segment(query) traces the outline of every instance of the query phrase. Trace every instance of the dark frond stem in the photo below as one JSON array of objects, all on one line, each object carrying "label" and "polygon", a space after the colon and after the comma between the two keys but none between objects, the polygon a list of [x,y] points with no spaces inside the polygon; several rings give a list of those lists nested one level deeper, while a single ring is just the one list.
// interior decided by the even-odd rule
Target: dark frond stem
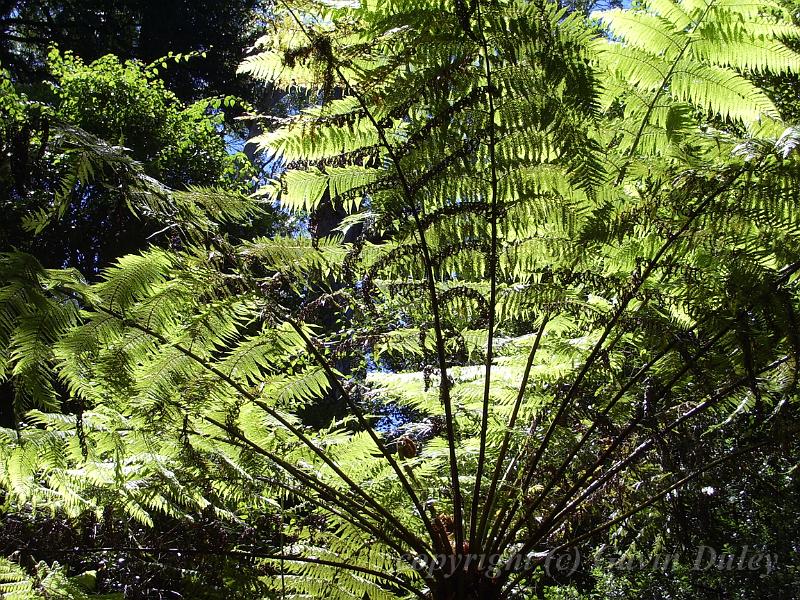
[{"label": "dark frond stem", "polygon": [[[566,473],[573,459],[595,428],[598,421],[596,418],[592,425],[568,454],[559,467],[532,504],[528,506],[523,514],[518,520],[516,525],[499,545],[501,547],[508,543],[517,534],[524,524],[534,513],[557,483]],[[553,514],[560,510],[584,484],[606,461],[627,438],[641,421],[642,416],[633,419],[623,431],[612,442],[598,459],[570,489],[551,512]],[[726,327],[721,331],[692,357],[684,363],[682,367],[665,386],[661,394],[654,402],[658,403],[667,398],[672,389],[695,364],[702,357],[729,331],[730,327]],[[644,366],[613,399],[601,414],[605,416],[631,386],[635,380],[642,376],[645,371]],[[649,369],[665,355],[674,345],[674,341],[645,366]],[[546,526],[547,520],[540,525],[543,530]]]},{"label": "dark frond stem", "polygon": [[788,265],[780,270],[779,276],[776,282],[782,284],[788,282],[789,278],[800,269],[800,261]]},{"label": "dark frond stem", "polygon": [[284,490],[281,488],[280,495],[280,517],[279,526],[280,530],[279,537],[280,551],[281,555],[280,562],[281,597],[282,600],[286,600],[285,569],[285,560],[283,555],[285,546],[284,524],[285,510],[285,501]]},{"label": "dark frond stem", "polygon": [[[596,535],[633,516],[700,475],[737,456],[750,452],[766,445],[766,441],[730,453],[712,461],[677,481],[621,515],[600,525],[589,531],[557,547],[553,552],[559,552]],[[508,597],[519,582],[533,573],[543,562],[539,561],[533,564],[528,568],[518,572],[516,577],[502,590],[501,597]],[[503,570],[502,579],[508,579],[509,571]],[[530,550],[521,550],[520,554],[524,554]]]},{"label": "dark frond stem", "polygon": [[[419,212],[414,203],[412,192],[393,149],[386,139],[385,134],[369,111],[364,98],[353,90],[355,95],[378,131],[401,181],[405,192],[407,201],[415,223],[426,274],[426,286],[430,297],[438,364],[440,373],[440,397],[445,409],[446,430],[449,450],[450,477],[453,490],[453,517],[457,552],[463,551],[463,503],[460,486],[456,450],[456,440],[445,343],[433,268],[433,263]],[[436,540],[436,534],[431,525],[431,537]]]},{"label": "dark frond stem", "polygon": [[[496,154],[496,133],[494,95],[490,54],[481,16],[481,1],[476,2],[477,27],[480,32],[480,44],[484,56],[488,109],[489,155],[491,178],[491,192],[489,217],[491,231],[489,263],[490,294],[489,299],[484,384],[479,444],[479,453],[472,500],[469,540],[471,553],[476,554],[481,552],[481,534],[478,530],[478,513],[481,500],[481,485],[486,458],[486,454],[493,355],[493,344],[497,295],[498,230],[497,225],[498,180]],[[485,523],[489,505],[484,503],[484,510],[481,520],[481,531]]]},{"label": "dark frond stem", "polygon": [[[748,384],[749,378],[745,376],[731,383],[713,397],[691,409],[660,430],[650,436],[627,456],[616,464],[586,488],[582,494],[563,508],[556,515],[555,508],[523,545],[519,552],[523,554],[530,552],[537,543],[562,520],[568,516],[578,506],[601,486],[612,477],[624,469],[648,450],[657,439],[726,397],[732,393],[739,387]],[[759,375],[771,371],[788,361],[789,357],[783,357],[758,370]],[[627,435],[639,420],[635,420],[622,435]],[[608,458],[609,452],[605,452],[602,463]],[[592,467],[592,471],[596,470],[600,460]],[[508,572],[501,575],[502,580],[508,577]]]},{"label": "dark frond stem", "polygon": [[496,490],[499,484],[505,482],[505,477],[501,478],[501,474],[510,442],[512,431],[515,426],[522,403],[533,363],[539,347],[544,330],[549,320],[549,312],[544,317],[528,356],[522,380],[519,387],[514,406],[505,431],[496,463],[480,524],[478,534],[482,547],[485,531],[489,517],[494,507]]}]

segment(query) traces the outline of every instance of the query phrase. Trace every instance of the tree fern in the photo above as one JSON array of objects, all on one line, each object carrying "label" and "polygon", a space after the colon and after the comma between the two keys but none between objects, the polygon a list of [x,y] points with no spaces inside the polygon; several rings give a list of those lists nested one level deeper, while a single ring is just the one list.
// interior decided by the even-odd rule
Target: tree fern
[{"label": "tree fern", "polygon": [[[44,504],[74,514],[109,503],[145,524],[159,511],[182,517],[209,507],[225,518],[244,518],[249,508],[268,504],[281,513],[281,542],[252,554],[276,571],[270,585],[289,597],[521,598],[546,554],[608,531],[726,460],[751,450],[750,440],[727,438],[726,426],[780,411],[796,397],[798,251],[794,143],[767,96],[744,76],[746,71],[797,70],[790,50],[765,53],[794,31],[743,2],[657,2],[639,10],[602,13],[612,36],[602,37],[580,17],[546,3],[412,3],[282,6],[294,36],[263,41],[271,47],[243,68],[280,84],[319,85],[321,103],[253,141],[281,163],[267,196],[294,211],[315,211],[325,196],[344,205],[362,229],[353,243],[301,235],[234,242],[188,235],[181,247],[122,258],[90,286],[73,273],[49,271],[16,255],[7,257],[9,279],[0,296],[6,372],[21,379],[32,364],[50,385],[47,394],[80,403],[81,410],[65,415],[30,413],[20,431],[3,430],[0,480],[14,501]],[[691,424],[695,449],[725,448],[722,457],[690,471],[655,468],[661,438],[684,435]],[[331,396],[347,408],[346,418],[312,428],[302,418]],[[184,226],[200,231],[218,203],[193,190]],[[621,487],[625,508],[616,514],[599,498]],[[499,572],[476,560],[459,569],[471,554],[499,556]],[[35,319],[49,310],[65,312],[57,319]],[[776,417],[757,431],[767,440]]]}]

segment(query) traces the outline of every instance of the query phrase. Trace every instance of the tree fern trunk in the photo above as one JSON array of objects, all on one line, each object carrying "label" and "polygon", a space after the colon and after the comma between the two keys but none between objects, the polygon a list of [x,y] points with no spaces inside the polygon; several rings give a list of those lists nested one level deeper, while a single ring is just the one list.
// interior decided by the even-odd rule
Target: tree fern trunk
[{"label": "tree fern trunk", "polygon": [[[432,594],[433,600],[499,600],[501,596],[501,589],[499,583],[488,574],[486,570],[470,569],[466,571],[460,570],[449,577],[443,578]],[[463,595],[459,595],[459,591],[463,591]]]}]

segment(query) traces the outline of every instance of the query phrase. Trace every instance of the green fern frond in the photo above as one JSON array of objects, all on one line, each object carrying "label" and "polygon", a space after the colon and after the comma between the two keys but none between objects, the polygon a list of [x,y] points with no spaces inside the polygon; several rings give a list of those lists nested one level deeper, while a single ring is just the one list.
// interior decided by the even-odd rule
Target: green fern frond
[{"label": "green fern frond", "polygon": [[297,237],[293,238],[274,237],[270,239],[264,238],[258,238],[242,245],[240,252],[242,256],[257,263],[263,268],[269,271],[283,272],[303,277],[313,272],[335,275],[339,273],[342,262],[347,254],[347,250],[334,235],[323,240],[313,241],[308,238]]},{"label": "green fern frond", "polygon": [[170,269],[174,264],[169,254],[161,250],[154,249],[142,256],[130,255],[118,259],[115,265],[104,272],[103,276],[104,282],[95,288],[96,293],[105,301],[109,309],[124,313],[134,302],[143,298],[151,293],[157,285],[162,283],[166,280]]}]

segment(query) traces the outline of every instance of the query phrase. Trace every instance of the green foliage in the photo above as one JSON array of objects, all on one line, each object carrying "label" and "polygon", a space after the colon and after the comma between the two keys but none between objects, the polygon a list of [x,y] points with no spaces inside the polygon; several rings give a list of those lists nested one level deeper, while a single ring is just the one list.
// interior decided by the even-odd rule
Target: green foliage
[{"label": "green foliage", "polygon": [[3,598],[9,600],[36,600],[56,597],[71,600],[122,600],[123,594],[89,594],[93,577],[91,573],[86,573],[81,576],[73,578],[68,578],[61,567],[56,563],[51,566],[42,563],[36,564],[34,576],[29,575],[15,563],[0,557],[0,592]]},{"label": "green foliage", "polygon": [[216,94],[241,94],[248,87],[232,75],[260,30],[260,19],[265,16],[267,6],[258,0],[216,0],[212,2],[166,3],[155,0],[121,0],[112,5],[102,0],[44,0],[33,3],[21,0],[10,0],[0,5],[0,16],[4,29],[0,44],[0,60],[19,82],[36,83],[46,75],[46,59],[51,43],[72,52],[90,62],[112,53],[124,59],[135,59],[159,69],[168,86],[184,101],[191,101]]},{"label": "green foliage", "polygon": [[[797,71],[797,56],[780,41],[799,34],[771,4],[769,13],[737,0],[657,0],[638,9],[597,14],[612,34],[597,33],[597,23],[550,3],[504,2],[308,4],[278,9],[277,23],[294,23],[242,67],[249,73],[319,90],[320,103],[254,140],[284,167],[263,194],[293,211],[316,209],[326,200],[352,214],[342,228],[359,226],[353,244],[338,237],[261,237],[239,243],[202,236],[220,202],[193,189],[179,221],[183,244],[122,257],[90,285],[74,273],[42,269],[35,261],[10,254],[5,263],[16,276],[0,297],[10,380],[29,371],[43,398],[0,448],[0,483],[16,501],[76,515],[109,504],[147,525],[160,513],[183,518],[203,509],[234,521],[267,504],[279,509],[282,526],[273,547],[251,552],[275,577],[266,580],[281,597],[498,599],[525,597],[525,585],[541,582],[540,563],[494,576],[477,563],[449,577],[447,564],[428,572],[418,561],[476,553],[498,554],[502,563],[583,543],[622,543],[625,530],[677,491],[691,493],[708,472],[757,450],[765,463],[780,443],[795,461],[798,333],[798,130],[783,122],[768,96],[748,78],[752,73]],[[333,396],[347,407],[347,417],[321,428],[307,426],[301,417]],[[81,409],[55,413],[52,397],[60,383],[62,402]],[[33,320],[42,307],[66,311],[67,317]],[[239,219],[237,203],[224,214]]]},{"label": "green foliage", "polygon": [[4,352],[0,356],[0,378],[14,377],[15,383],[14,407],[21,409],[37,406],[55,408],[58,404],[56,391],[52,380],[51,365],[54,358],[52,345],[78,321],[78,305],[68,294],[69,288],[59,290],[55,298],[39,285],[45,282],[48,289],[58,288],[63,284],[69,284],[71,275],[45,271],[30,255],[12,254],[0,256],[0,279],[5,282],[2,292],[2,311],[0,315],[0,344]]},{"label": "green foliage", "polygon": [[184,106],[149,69],[134,61],[123,62],[110,54],[88,65],[72,54],[50,50],[49,64],[54,80],[46,93],[34,88],[23,94],[24,86],[12,83],[7,72],[2,72],[4,116],[2,120],[2,160],[0,178],[7,216],[0,234],[4,248],[34,249],[38,257],[50,266],[74,265],[89,276],[116,256],[142,248],[147,238],[184,213],[207,209],[215,218],[236,214],[236,222],[244,224],[254,205],[239,196],[251,192],[255,170],[243,154],[228,154],[221,132],[224,114],[206,101]]},{"label": "green foliage", "polygon": [[153,72],[142,68],[141,64],[133,61],[122,62],[113,55],[105,56],[87,65],[75,55],[52,50],[49,56],[49,65],[55,80],[53,88],[57,117],[97,136],[112,145],[131,148],[131,157],[144,164],[147,174],[172,187],[219,184],[232,174],[233,184],[236,179],[236,164],[226,151],[219,134],[224,115],[220,110],[208,115],[208,102],[200,102],[184,107],[178,99]]},{"label": "green foliage", "polygon": [[747,74],[769,72],[777,74],[798,70],[800,56],[780,42],[782,38],[798,36],[798,30],[786,22],[786,14],[778,3],[755,5],[746,2],[698,3],[667,0],[649,3],[641,10],[613,10],[593,14],[609,28],[613,41],[601,43],[599,58],[610,76],[601,99],[604,107],[616,102],[623,107],[624,117],[620,124],[628,139],[621,142],[625,150],[627,144],[646,153],[663,153],[677,135],[683,141],[692,122],[689,111],[693,108],[700,111],[704,118],[730,120],[755,126],[765,119],[778,118],[778,111],[768,96],[746,78]]}]

